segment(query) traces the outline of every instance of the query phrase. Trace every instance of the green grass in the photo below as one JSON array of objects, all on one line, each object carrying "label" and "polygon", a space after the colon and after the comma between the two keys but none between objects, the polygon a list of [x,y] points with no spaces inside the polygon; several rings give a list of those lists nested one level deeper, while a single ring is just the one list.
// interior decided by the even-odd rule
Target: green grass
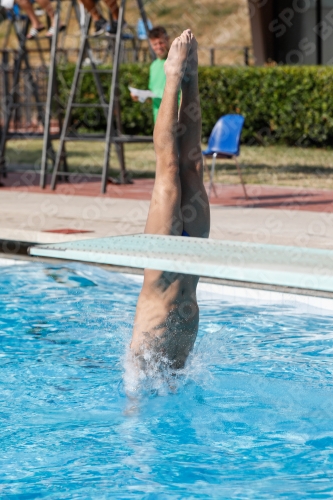
[{"label": "green grass", "polygon": [[238,5],[236,5],[232,3],[228,5],[229,4],[221,5],[217,5],[214,2],[211,4],[206,5],[206,9],[207,7],[211,16],[218,17],[228,16],[234,14],[238,9]]},{"label": "green grass", "polygon": [[[242,146],[240,158],[245,181],[249,184],[263,184],[281,186],[333,189],[333,150],[309,148],[298,148],[282,146]],[[90,171],[100,173],[104,155],[104,144],[93,142],[73,142],[66,145],[70,170]],[[126,167],[132,174],[134,178],[153,178],[155,170],[155,158],[152,144],[130,144],[125,146]],[[6,154],[10,164],[24,165],[31,164],[39,168],[42,149],[42,140],[36,140],[8,141]],[[233,161],[218,160],[216,170],[216,181],[224,183],[239,183],[238,177]],[[111,162],[111,173],[116,175],[118,168],[118,160],[112,147]],[[53,146],[57,148],[57,140]],[[209,165],[211,160],[207,160]]]},{"label": "green grass", "polygon": [[174,8],[172,7],[165,6],[161,6],[157,9],[156,13],[158,17],[161,16],[161,17],[166,16],[168,16],[172,14],[174,10]]}]

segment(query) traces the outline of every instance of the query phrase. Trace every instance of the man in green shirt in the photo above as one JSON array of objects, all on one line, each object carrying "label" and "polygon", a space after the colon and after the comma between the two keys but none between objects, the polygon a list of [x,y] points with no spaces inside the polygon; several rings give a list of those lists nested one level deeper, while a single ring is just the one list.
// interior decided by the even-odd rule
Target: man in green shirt
[{"label": "man in green shirt", "polygon": [[[169,38],[165,28],[161,26],[157,26],[150,30],[148,34],[150,44],[157,58],[152,63],[150,67],[150,71],[148,88],[157,96],[152,99],[154,123],[156,122],[158,112],[161,102],[166,82],[166,78],[164,70],[164,64],[168,55],[170,45],[169,42]],[[130,95],[134,101],[138,101],[138,97],[132,94]],[[180,103],[180,99],[178,99],[178,104]]]},{"label": "man in green shirt", "polygon": [[152,99],[154,122],[156,122],[158,112],[161,102],[166,82],[166,78],[164,70],[164,66],[169,50],[169,38],[164,27],[158,26],[150,30],[148,35],[151,46],[157,58],[152,63],[150,67],[149,83],[148,88],[157,96]]}]

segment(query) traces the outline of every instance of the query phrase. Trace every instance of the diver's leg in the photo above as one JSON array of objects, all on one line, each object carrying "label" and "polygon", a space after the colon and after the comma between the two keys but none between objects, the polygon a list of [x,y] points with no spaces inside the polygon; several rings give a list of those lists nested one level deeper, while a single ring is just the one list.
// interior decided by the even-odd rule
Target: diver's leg
[{"label": "diver's leg", "polygon": [[181,209],[184,229],[191,237],[209,237],[210,219],[209,203],[206,191],[203,182],[203,165],[201,149],[201,111],[198,84],[198,67],[197,42],[193,36],[185,74],[181,84],[182,94],[182,98],[179,116],[179,130],[180,134],[179,141],[179,162],[181,189],[182,194],[181,203]]},{"label": "diver's leg", "polygon": [[178,94],[183,76],[191,40],[190,32],[188,30],[183,32],[181,36],[175,39],[171,46],[167,60],[165,64],[166,84],[154,131],[154,145],[156,157],[156,177],[149,212],[144,233],[168,235],[181,235],[183,229],[180,215],[181,189],[179,174],[179,166],[177,142],[178,108]]},{"label": "diver's leg", "polygon": [[[172,43],[165,66],[166,84],[154,131],[154,145],[156,156],[156,178],[146,225],[145,233],[167,235],[181,235],[183,228],[180,214],[181,192],[181,186],[179,176],[179,168],[177,138],[178,110],[178,96],[185,67],[191,39],[190,31],[186,31]],[[168,327],[171,311],[164,308],[173,300],[166,293],[172,283],[178,280],[186,287],[187,278],[177,273],[168,273],[156,270],[145,269],[144,276],[144,283],[138,301],[131,345],[131,350],[137,356],[143,353],[144,348],[149,347],[163,353],[171,360],[175,357],[169,353],[170,347],[161,348],[162,342],[167,342],[170,337]],[[179,316],[174,303],[172,317]],[[192,329],[196,333],[196,324]]]}]

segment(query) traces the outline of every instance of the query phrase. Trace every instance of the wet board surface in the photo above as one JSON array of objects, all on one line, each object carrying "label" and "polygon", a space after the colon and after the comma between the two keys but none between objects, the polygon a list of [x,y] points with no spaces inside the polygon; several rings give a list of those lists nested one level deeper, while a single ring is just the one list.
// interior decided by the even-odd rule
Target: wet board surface
[{"label": "wet board surface", "polygon": [[30,248],[30,255],[130,267],[154,269],[176,273],[191,274],[208,277],[317,290],[333,292],[333,251],[286,246],[270,245],[176,236],[151,235],[146,234],[131,235],[92,239],[34,246]]}]

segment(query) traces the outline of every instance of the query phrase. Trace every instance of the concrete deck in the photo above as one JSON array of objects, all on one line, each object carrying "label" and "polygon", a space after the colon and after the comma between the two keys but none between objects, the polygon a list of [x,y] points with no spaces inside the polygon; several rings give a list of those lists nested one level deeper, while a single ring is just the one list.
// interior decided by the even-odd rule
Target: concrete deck
[{"label": "concrete deck", "polygon": [[[109,185],[107,195],[99,195],[100,183],[96,181],[82,183],[60,184],[56,192],[52,192],[48,189],[43,191],[35,185],[38,179],[31,178],[35,174],[27,173],[20,177],[14,177],[10,174],[7,179],[1,180],[8,186],[0,189],[0,240],[44,243],[48,243],[126,234],[141,233],[144,228],[153,184],[153,180],[136,180],[134,185],[121,186]],[[333,245],[333,192],[322,190],[306,190],[260,186],[247,186],[251,200],[245,201],[240,186],[222,186],[217,186],[219,197],[211,199],[211,238],[254,243],[289,245],[302,247],[331,249]]]},{"label": "concrete deck", "polygon": [[[300,188],[277,187],[258,185],[247,185],[249,200],[245,199],[241,185],[227,185],[216,184],[216,197],[213,192],[210,201],[212,205],[235,207],[262,208],[298,210],[333,213],[333,192],[328,190],[319,190]],[[70,183],[59,182],[55,192],[50,190],[49,185],[50,180],[48,176],[46,189],[42,191],[39,187],[39,174],[28,170],[25,174],[9,173],[7,179],[1,179],[6,188],[1,188],[1,192],[4,190],[13,189],[18,192],[26,192],[62,194],[77,196],[100,196],[100,180],[96,178],[87,178],[80,174],[70,178]],[[150,200],[153,187],[154,179],[136,179],[133,185],[119,185],[109,184],[105,197],[139,200]]]}]

